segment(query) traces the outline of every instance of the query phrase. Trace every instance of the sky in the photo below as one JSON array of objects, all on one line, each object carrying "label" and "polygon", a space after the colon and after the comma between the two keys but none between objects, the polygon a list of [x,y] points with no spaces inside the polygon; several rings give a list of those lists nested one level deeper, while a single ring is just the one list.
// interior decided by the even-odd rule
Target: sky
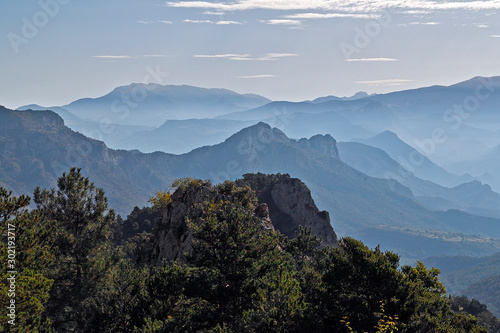
[{"label": "sky", "polygon": [[500,0],[469,1],[465,0],[435,1],[401,0],[374,1],[362,0],[259,0],[213,1],[99,0],[2,0],[0,4],[0,105],[12,108],[34,103],[44,106],[62,106],[80,98],[104,96],[118,86],[134,83],[184,84],[209,88],[225,88],[241,93],[257,93],[273,100],[301,101],[329,95],[350,96],[359,91],[382,93],[434,85],[449,85],[478,76],[500,76]]}]

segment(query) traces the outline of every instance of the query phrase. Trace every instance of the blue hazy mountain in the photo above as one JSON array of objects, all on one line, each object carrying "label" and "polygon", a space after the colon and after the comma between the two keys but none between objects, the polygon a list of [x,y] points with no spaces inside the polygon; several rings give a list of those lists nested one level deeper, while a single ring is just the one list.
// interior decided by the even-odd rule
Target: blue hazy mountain
[{"label": "blue hazy mountain", "polygon": [[369,145],[384,150],[392,159],[396,161],[408,171],[412,172],[416,176],[422,179],[431,181],[440,185],[450,187],[459,185],[464,182],[472,180],[472,177],[461,177],[451,174],[431,161],[431,160],[403,141],[394,133],[390,131],[385,131],[375,136],[367,139],[355,139],[355,141]]},{"label": "blue hazy mountain", "polygon": [[226,120],[204,119],[188,119],[186,120],[168,120],[162,125],[154,130],[141,132],[123,139],[116,144],[118,148],[125,149],[136,149],[146,153],[158,151],[179,154],[186,153],[201,146],[208,145],[213,145],[221,142],[233,134],[248,126],[253,125],[253,121],[238,121]]},{"label": "blue hazy mountain", "polygon": [[35,104],[30,104],[28,105],[22,106],[16,109],[17,110],[23,111],[30,110],[50,110],[58,114],[65,122],[65,124],[69,124],[82,122],[82,120],[78,117],[66,109],[57,106],[49,107],[45,107]]},{"label": "blue hazy mountain", "polygon": [[78,132],[90,138],[103,141],[110,147],[118,149],[126,149],[124,148],[136,149],[135,145],[127,146],[125,140],[133,136],[138,136],[142,133],[148,133],[156,128],[151,126],[125,125],[113,124],[106,121],[96,122],[83,120],[64,108],[55,106],[51,107],[45,107],[31,103],[30,105],[22,106],[16,109],[22,111],[33,110],[37,111],[44,110],[52,111],[59,115],[64,121],[64,124],[73,130]]},{"label": "blue hazy mountain", "polygon": [[[336,122],[350,126],[358,126],[372,133],[378,133],[389,130],[397,134],[416,149],[419,144],[426,150],[426,154],[432,154],[432,160],[441,164],[448,164],[464,160],[471,160],[491,145],[492,135],[500,130],[500,114],[497,110],[500,104],[500,76],[488,78],[478,77],[450,86],[435,86],[376,95],[372,95],[353,100],[343,100],[332,96],[316,99],[316,102],[274,102],[255,109],[219,116],[223,119],[262,121],[282,114],[291,115],[295,113],[314,114],[330,112],[339,118],[335,121],[332,116],[328,123],[332,125]],[[338,138],[333,128],[328,134]],[[280,128],[289,135],[285,126]],[[355,137],[341,139],[345,141]]]},{"label": "blue hazy mountain", "polygon": [[[342,141],[348,141],[354,138],[368,138],[387,129],[394,132],[406,142],[430,156],[432,161],[455,171],[454,163],[472,161],[482,156],[494,145],[498,145],[500,115],[497,111],[500,104],[500,77],[485,78],[478,77],[450,86],[435,86],[370,96],[360,93],[348,98],[340,98],[333,96],[321,97],[316,100],[296,103],[288,102],[271,102],[265,98],[250,94],[242,95],[223,89],[208,89],[185,86],[170,86],[134,84],[117,88],[111,93],[96,99],[81,99],[63,107],[86,122],[85,128],[66,121],[71,128],[101,140],[115,148],[126,149],[155,146],[156,142],[147,142],[147,135],[138,140],[138,147],[130,146],[137,133],[157,128],[167,120],[184,120],[191,118],[205,119],[215,117],[223,120],[265,122],[279,128],[290,137],[297,138],[311,136],[318,133],[329,134]],[[489,179],[498,183],[491,186],[500,191],[499,177],[489,171],[476,177],[485,183]],[[179,136],[177,142],[191,142],[185,149],[204,143],[188,138],[191,129],[180,123],[185,128],[184,139]],[[212,137],[211,131],[200,132],[198,123],[192,128],[211,144],[221,138],[216,134]],[[434,130],[440,131],[445,139],[432,143]],[[99,133],[103,123],[113,129],[113,133]],[[164,151],[183,151],[173,144]],[[126,127],[112,126],[112,125],[138,126],[138,128]],[[470,168],[458,174],[471,173]],[[127,137],[134,136],[128,140],[121,140]],[[155,132],[155,138],[161,139]]]},{"label": "blue hazy mountain", "polygon": [[333,100],[354,100],[363,98],[371,96],[369,94],[363,91],[359,91],[361,92],[358,92],[352,96],[348,97],[338,97],[331,95],[317,98],[311,101],[313,103],[321,103]]},{"label": "blue hazy mountain", "polygon": [[[454,163],[446,166],[449,170],[462,173],[467,172],[488,183],[494,188],[500,191],[500,145],[498,145],[490,149],[483,155],[473,160],[468,160]],[[500,141],[500,134],[497,134],[496,136]]]},{"label": "blue hazy mountain", "polygon": [[358,170],[370,176],[380,178],[397,180],[402,185],[407,186],[422,204],[430,209],[440,210],[445,211],[451,209],[456,209],[480,215],[500,218],[500,194],[493,192],[489,186],[481,184],[479,181],[473,181],[456,186],[452,188],[441,186],[430,181],[421,179],[417,177],[411,172],[406,169],[393,159],[383,150],[365,144],[354,142],[340,142],[337,144],[341,160]]},{"label": "blue hazy mountain", "polygon": [[184,85],[179,86],[152,84],[132,84],[119,87],[104,96],[97,98],[86,98],[75,101],[63,107],[82,119],[99,122],[103,119],[108,119],[111,123],[118,124],[153,126],[163,123],[168,119],[210,118],[221,114],[254,108],[271,102],[267,98],[253,94],[241,94],[225,89],[207,89]]},{"label": "blue hazy mountain", "polygon": [[371,246],[383,243],[383,248],[399,251],[406,260],[439,254],[486,255],[500,250],[500,220],[477,216],[456,210],[437,212],[427,209],[420,204],[409,189],[392,180],[373,178],[347,165],[339,158],[336,142],[330,135],[316,135],[308,139],[292,140],[278,129],[262,123],[245,128],[230,137],[220,144],[198,148],[186,154],[179,155],[160,153],[143,154],[137,151],[112,150],[102,142],[88,138],[67,128],[60,117],[49,111],[16,111],[0,108],[0,178],[2,185],[19,193],[30,193],[35,186],[50,187],[55,186],[57,177],[72,166],[81,167],[83,173],[105,190],[111,205],[123,214],[129,213],[135,205],[142,205],[157,190],[165,190],[173,179],[188,176],[220,182],[226,179],[236,179],[247,173],[288,173],[293,177],[299,177],[310,188],[319,207],[329,211],[334,228],[341,235],[357,236]]}]

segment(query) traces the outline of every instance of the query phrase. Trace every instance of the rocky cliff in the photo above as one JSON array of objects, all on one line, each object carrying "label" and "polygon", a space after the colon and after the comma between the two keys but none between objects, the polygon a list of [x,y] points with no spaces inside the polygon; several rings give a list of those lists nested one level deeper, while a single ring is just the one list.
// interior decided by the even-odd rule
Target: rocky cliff
[{"label": "rocky cliff", "polygon": [[157,223],[150,244],[149,257],[147,261],[154,265],[158,265],[164,260],[185,262],[185,254],[191,250],[192,233],[188,226],[188,221],[196,223],[204,216],[204,212],[207,202],[237,202],[261,221],[263,232],[267,230],[278,230],[290,238],[294,238],[300,226],[310,227],[313,233],[320,237],[324,245],[334,245],[338,242],[336,235],[330,224],[328,212],[318,210],[311,196],[309,189],[299,179],[293,178],[286,174],[282,175],[246,174],[243,179],[235,182],[227,182],[218,186],[214,186],[209,182],[195,180],[188,186],[181,186],[171,196],[172,201],[164,211],[162,220]]},{"label": "rocky cliff", "polygon": [[319,211],[311,195],[310,191],[307,187],[300,179],[291,177],[287,174],[265,175],[261,173],[255,174],[245,174],[241,180],[235,181],[238,186],[248,186],[255,191],[259,202],[268,204],[270,218],[275,228],[288,237],[293,239],[299,230],[299,226],[310,228],[314,234],[321,238],[324,245],[335,245],[337,242],[337,237],[330,223],[329,213],[326,211]]}]

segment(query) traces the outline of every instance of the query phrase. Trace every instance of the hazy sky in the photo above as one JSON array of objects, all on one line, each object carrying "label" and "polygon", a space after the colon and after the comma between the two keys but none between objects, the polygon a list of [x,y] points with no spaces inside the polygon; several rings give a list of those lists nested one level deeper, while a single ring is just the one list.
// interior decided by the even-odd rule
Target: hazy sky
[{"label": "hazy sky", "polygon": [[362,0],[249,0],[227,1],[81,0],[1,0],[0,5],[0,104],[12,108],[35,102],[44,106],[63,105],[79,98],[103,96],[117,86],[138,82],[180,84],[229,89],[242,93],[257,93],[275,100],[304,100],[327,95],[346,96],[362,90],[371,93],[379,93],[437,84],[449,85],[478,75],[487,76],[500,75],[500,0],[470,1],[427,1],[405,0],[372,1]]}]

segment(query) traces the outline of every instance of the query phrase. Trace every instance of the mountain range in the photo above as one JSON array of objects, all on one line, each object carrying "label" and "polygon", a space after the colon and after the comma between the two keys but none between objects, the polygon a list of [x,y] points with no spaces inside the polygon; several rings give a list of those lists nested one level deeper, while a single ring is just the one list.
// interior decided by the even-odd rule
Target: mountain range
[{"label": "mountain range", "polygon": [[118,87],[111,92],[99,98],[83,98],[61,107],[83,120],[99,122],[105,119],[114,124],[151,126],[162,123],[169,119],[210,118],[226,113],[254,108],[271,102],[267,98],[253,94],[241,94],[225,89],[208,89],[184,85],[180,86],[152,84],[135,84]]},{"label": "mountain range", "polygon": [[[393,159],[384,150],[369,145],[356,142],[338,142],[339,153],[342,160],[354,168],[370,176],[385,179],[392,179],[409,188],[420,203],[430,209],[437,210],[441,210],[456,209],[485,216],[500,218],[500,194],[493,192],[489,186],[483,184],[476,180],[465,182],[452,188],[443,186],[416,176],[413,172],[404,167]],[[428,160],[427,162],[449,178],[453,177]],[[422,160],[426,157],[421,156]]]},{"label": "mountain range", "polygon": [[261,123],[245,128],[219,144],[198,148],[186,154],[176,155],[159,152],[146,154],[136,151],[112,150],[102,142],[88,138],[69,129],[58,115],[49,111],[17,111],[1,108],[0,113],[0,178],[2,185],[16,192],[29,194],[35,186],[54,187],[58,177],[71,166],[80,167],[85,175],[105,190],[111,206],[123,215],[128,214],[137,203],[144,203],[156,190],[166,190],[173,179],[181,177],[192,177],[211,180],[217,183],[227,179],[236,179],[247,173],[287,173],[302,180],[311,190],[319,208],[329,211],[335,231],[341,236],[349,235],[360,238],[372,247],[382,243],[384,248],[397,251],[407,260],[433,255],[452,254],[471,255],[488,255],[500,249],[500,219],[472,215],[458,210],[436,211],[428,209],[415,197],[410,189],[393,180],[374,178],[353,168],[341,160],[335,139],[329,135],[316,135],[308,139],[293,140],[289,138],[280,130]]},{"label": "mountain range", "polygon": [[[240,94],[224,89],[208,89],[185,86],[169,86],[134,84],[117,88],[107,95],[94,99],[84,98],[64,106],[49,108],[60,114],[69,127],[88,136],[105,142],[110,147],[117,149],[138,149],[144,152],[161,151],[175,153],[186,153],[202,145],[220,143],[222,135],[220,129],[228,129],[225,134],[229,135],[250,125],[262,121],[280,129],[289,137],[298,139],[319,134],[329,134],[341,141],[350,141],[354,139],[367,139],[388,130],[398,135],[402,140],[434,162],[458,175],[469,174],[500,192],[500,170],[490,165],[498,165],[498,150],[494,149],[500,145],[500,114],[496,111],[500,101],[500,77],[477,77],[451,86],[435,86],[377,95],[360,93],[348,98],[329,96],[302,102],[271,101],[265,97],[249,94]],[[19,109],[48,109],[30,104]],[[459,185],[445,179],[445,186]],[[171,133],[176,132],[175,138]]]}]

